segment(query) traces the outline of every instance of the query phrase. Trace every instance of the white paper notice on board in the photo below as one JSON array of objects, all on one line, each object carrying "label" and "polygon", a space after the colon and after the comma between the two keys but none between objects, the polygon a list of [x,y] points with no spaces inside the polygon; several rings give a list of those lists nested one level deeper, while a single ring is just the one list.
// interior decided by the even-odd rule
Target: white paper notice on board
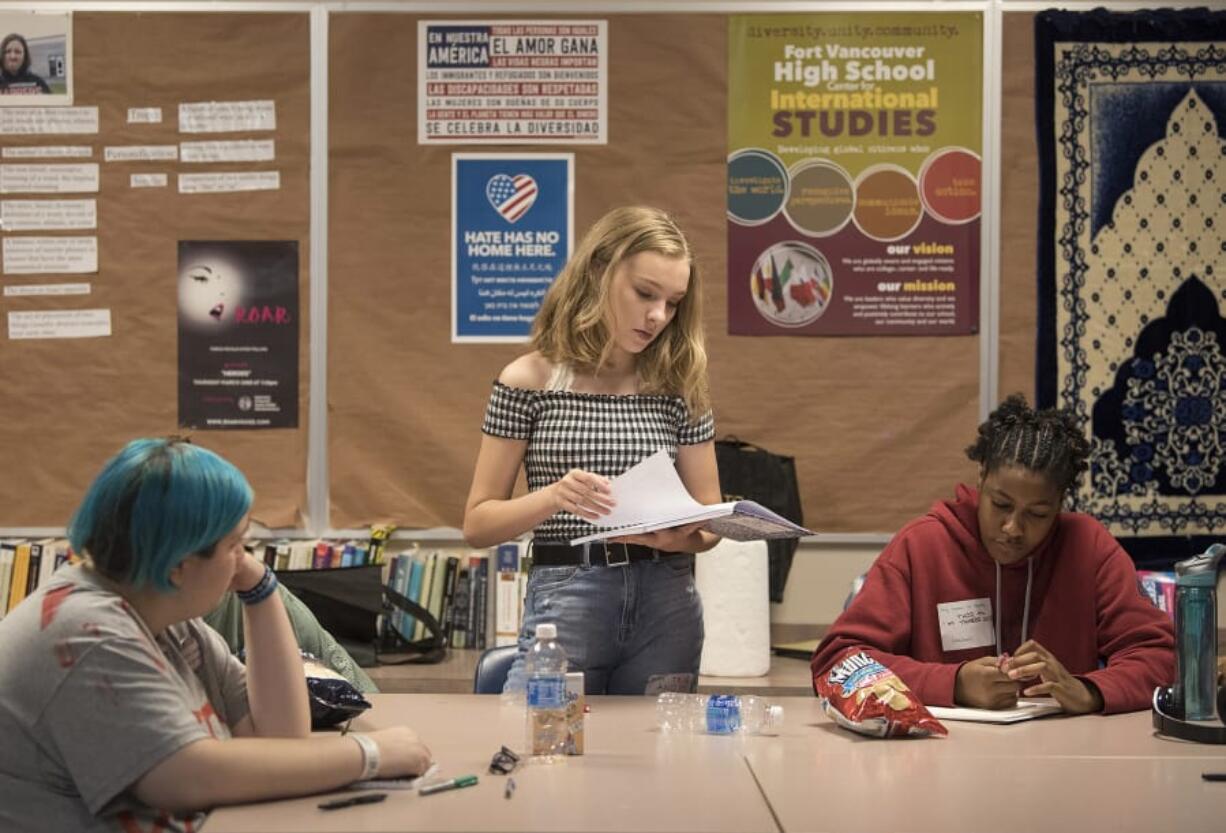
[{"label": "white paper notice on board", "polygon": [[111,322],[110,309],[10,311],[8,315],[8,332],[10,340],[101,337],[111,335]]},{"label": "white paper notice on board", "polygon": [[275,159],[275,140],[263,140],[201,141],[180,143],[180,159],[186,163],[236,162],[251,161],[269,161]]},{"label": "white paper notice on board", "polygon": [[4,147],[0,153],[5,158],[92,158],[92,146],[81,146],[64,145],[58,146],[32,145],[30,146],[20,146]]},{"label": "white paper notice on board", "polygon": [[216,193],[263,190],[280,190],[280,171],[265,171],[263,172],[236,172],[189,174],[178,174],[178,193]]},{"label": "white paper notice on board", "polygon": [[0,109],[0,135],[46,135],[69,134],[97,134],[99,122],[98,107],[93,106],[83,107],[17,107]]},{"label": "white paper notice on board", "polygon": [[97,272],[97,238],[93,236],[83,237],[43,237],[24,236],[3,238],[3,274],[50,274],[61,273],[76,274]]},{"label": "white paper notice on board", "polygon": [[56,284],[22,284],[5,286],[3,295],[7,297],[58,296],[87,295],[92,292],[90,283],[58,283]]},{"label": "white paper notice on board", "polygon": [[168,184],[168,175],[165,173],[135,173],[130,175],[130,188],[166,187]]},{"label": "white paper notice on board", "polygon": [[523,19],[505,20],[428,20],[418,21],[418,144],[490,144],[605,144],[607,140],[608,37],[606,20]]},{"label": "white paper notice on board", "polygon": [[0,193],[97,193],[99,189],[99,167],[97,163],[79,163],[75,164],[0,164]]},{"label": "white paper notice on board", "polygon": [[175,161],[178,157],[178,147],[174,145],[143,145],[139,146],[107,146],[104,151],[104,158],[106,162],[140,161]]},{"label": "white paper notice on board", "polygon": [[127,122],[130,124],[156,124],[162,122],[162,109],[159,107],[148,107],[146,108],[128,108],[127,113]]},{"label": "white paper notice on board", "polygon": [[0,200],[0,230],[7,232],[37,230],[71,230],[94,229],[97,225],[96,200],[92,199],[76,200]]},{"label": "white paper notice on board", "polygon": [[276,130],[275,102],[271,100],[255,100],[253,101],[205,102],[183,103],[178,106],[179,131],[185,133],[201,133]]}]

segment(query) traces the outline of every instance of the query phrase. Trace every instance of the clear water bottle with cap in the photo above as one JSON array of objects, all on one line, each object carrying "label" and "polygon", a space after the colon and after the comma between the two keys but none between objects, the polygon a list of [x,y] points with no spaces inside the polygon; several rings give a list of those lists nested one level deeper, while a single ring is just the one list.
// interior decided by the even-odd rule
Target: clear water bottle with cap
[{"label": "clear water bottle with cap", "polygon": [[720,734],[763,734],[776,729],[783,724],[783,707],[756,696],[690,694],[667,692],[658,696],[657,703],[657,721],[661,731]]},{"label": "clear water bottle with cap", "polygon": [[531,756],[537,760],[554,761],[564,755],[568,736],[566,713],[567,698],[566,687],[567,656],[557,641],[556,624],[543,623],[536,626],[535,641],[525,656],[527,744]]}]

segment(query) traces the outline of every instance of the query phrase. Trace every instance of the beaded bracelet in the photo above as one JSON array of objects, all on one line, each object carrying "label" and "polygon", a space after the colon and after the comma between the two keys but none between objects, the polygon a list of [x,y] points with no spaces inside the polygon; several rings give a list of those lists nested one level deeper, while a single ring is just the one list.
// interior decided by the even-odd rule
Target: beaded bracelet
[{"label": "beaded bracelet", "polygon": [[248,605],[258,604],[270,596],[276,589],[278,582],[275,574],[271,568],[265,565],[263,577],[254,587],[245,591],[236,591],[236,595],[243,604]]}]

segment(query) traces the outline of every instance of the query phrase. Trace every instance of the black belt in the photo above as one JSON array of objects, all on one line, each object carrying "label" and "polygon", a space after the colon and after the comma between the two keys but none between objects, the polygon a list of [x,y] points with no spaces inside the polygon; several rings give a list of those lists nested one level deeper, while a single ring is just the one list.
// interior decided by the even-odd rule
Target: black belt
[{"label": "black belt", "polygon": [[663,551],[637,544],[608,543],[603,541],[591,542],[587,545],[569,545],[557,542],[533,541],[531,550],[533,566],[570,566],[585,564],[584,554],[585,546],[588,550],[588,563],[593,566],[617,567],[635,562],[683,555],[687,553]]}]

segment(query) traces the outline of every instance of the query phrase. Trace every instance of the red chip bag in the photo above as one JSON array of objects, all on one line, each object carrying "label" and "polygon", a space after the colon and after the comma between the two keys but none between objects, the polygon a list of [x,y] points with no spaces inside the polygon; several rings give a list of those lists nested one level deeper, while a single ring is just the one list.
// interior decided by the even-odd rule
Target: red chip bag
[{"label": "red chip bag", "polygon": [[947,730],[914,695],[898,676],[863,651],[854,648],[842,655],[825,676],[817,680],[817,690],[827,715],[840,725],[855,732],[876,737],[887,737],[948,735]]}]

